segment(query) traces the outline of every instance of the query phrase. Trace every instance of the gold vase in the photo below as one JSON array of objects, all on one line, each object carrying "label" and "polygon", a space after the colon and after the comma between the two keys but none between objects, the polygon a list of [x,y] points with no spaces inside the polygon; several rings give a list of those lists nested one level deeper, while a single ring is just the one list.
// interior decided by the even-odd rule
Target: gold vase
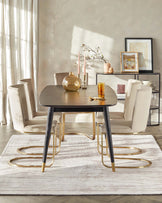
[{"label": "gold vase", "polygon": [[80,88],[81,84],[79,78],[78,80],[78,76],[77,78],[71,71],[69,74],[69,75],[64,78],[62,84],[63,88],[67,91],[76,91]]}]

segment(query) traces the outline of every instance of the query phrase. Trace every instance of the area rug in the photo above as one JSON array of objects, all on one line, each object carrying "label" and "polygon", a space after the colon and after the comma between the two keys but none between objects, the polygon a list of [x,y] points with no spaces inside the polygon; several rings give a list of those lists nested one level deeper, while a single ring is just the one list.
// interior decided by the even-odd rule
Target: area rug
[{"label": "area rug", "polygon": [[[55,158],[54,164],[51,168],[47,168],[43,174],[40,168],[21,168],[8,165],[9,158],[10,159],[20,155],[16,151],[18,147],[30,145],[43,145],[44,141],[44,135],[13,135],[4,150],[0,158],[0,194],[3,195],[95,195],[129,195],[162,194],[162,153],[152,135],[113,135],[113,145],[124,146],[132,146],[142,148],[142,154],[138,155],[130,155],[127,157],[142,158],[150,160],[153,164],[149,167],[145,168],[128,169],[124,168],[117,168],[116,172],[112,172],[111,168],[104,167],[101,162],[101,156],[98,154],[96,140],[93,141],[82,135],[69,135],[65,136],[65,140],[62,144],[60,153]],[[129,165],[134,164],[126,160],[120,164],[116,159],[116,165],[125,164]],[[41,160],[30,160],[30,162],[37,164],[36,162],[41,162]]]}]

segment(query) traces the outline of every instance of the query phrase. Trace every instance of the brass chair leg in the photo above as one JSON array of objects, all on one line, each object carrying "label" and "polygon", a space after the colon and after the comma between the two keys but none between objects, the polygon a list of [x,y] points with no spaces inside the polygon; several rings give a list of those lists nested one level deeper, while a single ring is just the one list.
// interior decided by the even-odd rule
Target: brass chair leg
[{"label": "brass chair leg", "polygon": [[95,117],[95,112],[93,112],[93,141],[95,138],[96,132],[95,128],[96,130]]},{"label": "brass chair leg", "polygon": [[[112,166],[109,166],[104,163],[104,157],[106,154],[109,158],[108,148],[108,144],[106,140],[105,139],[106,143],[106,146],[103,146],[103,134],[101,134],[101,143],[100,145],[99,136],[100,132],[99,131],[99,124],[103,124],[101,123],[97,123],[97,149],[99,153],[100,155],[101,153],[101,160],[103,165],[108,168],[112,168],[112,170],[115,170],[115,168],[143,168],[148,167],[153,163],[150,161],[145,159],[137,158],[131,158],[115,157],[118,155],[136,155],[142,153],[142,150],[140,148],[132,147],[127,147],[113,146],[113,148],[118,148],[135,149],[136,151],[137,152],[128,153],[116,154],[118,153],[113,154],[116,156],[113,158],[117,159],[130,160],[134,160],[139,161],[146,162],[146,164],[141,166],[137,166],[133,167],[129,166],[114,166],[114,163],[112,163]],[[103,149],[106,149],[106,152],[104,153]],[[100,148],[101,146],[101,150],[100,152]]]},{"label": "brass chair leg", "polygon": [[[17,151],[19,154],[26,155],[43,155],[43,153],[30,153],[24,152],[25,149],[38,148],[44,148],[44,146],[40,146],[36,145],[37,146],[31,146],[21,147],[17,149]],[[57,139],[56,141],[55,148],[59,149],[55,152],[55,156],[56,155],[60,152],[61,144],[61,139],[62,133],[61,135],[61,130],[62,126],[61,128],[61,123],[59,123],[60,128],[59,126],[60,133],[59,131],[59,137],[57,137],[58,133],[57,134],[57,130],[56,128],[55,133],[56,137],[55,135],[56,139]],[[48,153],[48,155],[53,155],[53,153]],[[57,144],[57,140],[58,140],[59,140],[59,144]],[[49,146],[49,148],[53,148],[53,146]]]},{"label": "brass chair leg", "polygon": [[65,113],[63,113],[63,117],[62,128],[62,141],[64,141],[65,129]]},{"label": "brass chair leg", "polygon": [[[104,159],[103,148],[104,150],[103,142],[103,138],[104,134],[102,134],[101,137],[101,160],[103,165],[108,168],[112,168],[113,171],[115,168],[143,168],[148,167],[153,163],[150,161],[145,159],[137,158],[127,158],[119,157],[115,157],[115,159],[130,160],[140,161],[142,162],[146,162],[146,163],[145,165],[133,166],[114,166],[114,165],[112,162],[112,166],[110,166],[106,164],[105,165]],[[108,148],[107,141],[106,142],[106,153],[108,157],[110,157],[108,152]]]},{"label": "brass chair leg", "polygon": [[[141,152],[143,151],[139,148],[135,147],[123,146],[125,147],[117,146],[113,146],[113,148],[125,149],[136,150],[135,152],[121,153],[117,154],[119,153],[114,153],[114,155],[135,155],[143,153]],[[102,123],[97,123],[97,150],[100,155],[101,153],[100,148],[101,146],[99,138],[99,125]],[[103,155],[107,155],[107,153],[103,153]],[[106,146],[103,146],[103,148],[106,148]]]},{"label": "brass chair leg", "polygon": [[[42,157],[37,157],[33,156],[29,157],[17,157],[10,160],[9,161],[9,165],[20,167],[26,168],[29,167],[35,168],[42,167],[42,172],[44,172],[45,168],[46,167],[51,167],[53,165],[54,161],[55,155],[59,153],[61,144],[61,132],[59,135],[59,143],[57,146],[57,142],[58,138],[55,136],[57,135],[56,128],[53,135],[53,142],[52,146],[49,146],[53,148],[53,153],[48,154],[47,160],[48,159],[52,159],[51,163],[48,165],[47,165],[44,163],[41,164],[43,165],[26,165],[14,163],[13,162],[17,160],[32,159],[42,159]],[[42,155],[42,153],[26,153],[24,154],[31,155]],[[33,146],[29,147],[25,147],[28,148],[32,148]],[[22,154],[24,153],[20,150],[21,154]],[[39,146],[34,146],[34,149],[35,148]],[[44,146],[40,146],[39,147],[43,147]],[[57,152],[57,148],[59,149]],[[50,156],[48,155],[52,155],[52,157]],[[20,147],[19,150],[20,149],[21,149]],[[23,149],[23,146],[22,148]]]}]

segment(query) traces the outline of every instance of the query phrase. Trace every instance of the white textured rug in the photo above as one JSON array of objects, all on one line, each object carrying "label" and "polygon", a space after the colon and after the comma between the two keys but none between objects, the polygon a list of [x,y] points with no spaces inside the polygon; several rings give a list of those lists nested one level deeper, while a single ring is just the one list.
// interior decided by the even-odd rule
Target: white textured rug
[{"label": "white textured rug", "polygon": [[[128,145],[138,147],[143,149],[143,154],[130,156],[128,157],[139,157],[151,160],[152,164],[149,168],[135,169],[116,169],[115,174],[110,169],[103,166],[101,162],[101,158],[96,149],[96,141],[89,140],[87,137],[70,135],[65,136],[65,140],[62,144],[60,153],[56,157],[53,167],[46,169],[45,173],[41,173],[41,168],[21,168],[8,165],[8,160],[16,156],[20,156],[16,151],[17,147],[29,145],[40,145],[44,143],[44,136],[40,135],[13,135],[9,141],[0,158],[0,194],[26,195],[86,195],[101,194],[105,195],[134,194],[162,194],[162,153],[152,135],[114,135],[113,140],[114,144],[126,146]],[[116,165],[121,164],[116,161]],[[33,160],[35,164],[37,161]]]}]

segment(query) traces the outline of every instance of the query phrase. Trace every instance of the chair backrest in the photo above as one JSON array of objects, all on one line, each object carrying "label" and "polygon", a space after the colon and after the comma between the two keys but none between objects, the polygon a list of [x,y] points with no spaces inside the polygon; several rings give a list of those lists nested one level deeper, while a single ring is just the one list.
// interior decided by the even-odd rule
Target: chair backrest
[{"label": "chair backrest", "polygon": [[152,88],[147,86],[142,85],[141,89],[138,89],[137,92],[135,104],[133,116],[132,123],[132,128],[133,132],[141,132],[145,131],[147,125],[149,114],[150,107],[151,103],[152,93]]},{"label": "chair backrest", "polygon": [[142,86],[141,81],[137,80],[130,79],[129,81],[128,79],[128,84],[127,88],[126,97],[124,105],[124,119],[127,121],[131,121],[132,119],[133,113],[135,102],[137,91],[141,86],[141,84]]},{"label": "chair backrest", "polygon": [[22,84],[19,84],[15,85],[9,86],[8,91],[8,95],[10,107],[11,115],[13,123],[14,128],[15,130],[23,132],[23,130],[25,126],[25,122],[28,121],[28,116],[27,109],[26,98],[24,89],[24,85]]},{"label": "chair backrest", "polygon": [[30,120],[33,119],[34,115],[35,117],[36,112],[36,108],[34,94],[32,82],[32,79],[30,78],[28,79],[24,79],[20,80],[20,83],[25,85],[24,86],[26,98],[28,112],[28,116]]},{"label": "chair backrest", "polygon": [[136,83],[141,84],[143,83],[139,80],[133,79],[129,79],[128,81],[126,93],[126,97],[129,97],[131,93],[132,85],[132,84]]},{"label": "chair backrest", "polygon": [[64,78],[65,77],[69,75],[69,72],[63,72],[61,73],[54,73],[54,85],[62,85],[62,82]]}]

